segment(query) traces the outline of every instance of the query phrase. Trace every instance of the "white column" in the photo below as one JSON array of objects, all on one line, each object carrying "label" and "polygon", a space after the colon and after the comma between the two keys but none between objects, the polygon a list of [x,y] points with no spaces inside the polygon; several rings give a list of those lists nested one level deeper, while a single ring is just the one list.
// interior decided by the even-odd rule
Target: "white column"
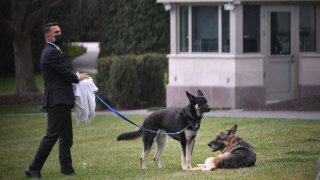
[{"label": "white column", "polygon": [[239,5],[235,7],[235,9],[230,11],[230,53],[235,55],[238,54],[242,54],[243,40],[242,41],[243,35],[243,9],[242,5]]},{"label": "white column", "polygon": [[316,9],[316,36],[317,40],[316,45],[317,49],[317,53],[320,53],[320,5],[318,5]]},{"label": "white column", "polygon": [[177,14],[178,10],[177,9],[177,5],[175,4],[171,4],[170,17],[170,48],[171,54],[177,54],[177,25],[178,27],[177,20]]}]

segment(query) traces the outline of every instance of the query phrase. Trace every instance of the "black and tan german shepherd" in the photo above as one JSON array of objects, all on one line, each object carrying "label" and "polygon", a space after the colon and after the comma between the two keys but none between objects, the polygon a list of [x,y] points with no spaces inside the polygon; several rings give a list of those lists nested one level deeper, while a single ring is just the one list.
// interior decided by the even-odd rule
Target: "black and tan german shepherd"
[{"label": "black and tan german shepherd", "polygon": [[256,159],[256,155],[252,145],[251,145],[238,136],[235,136],[237,129],[237,125],[235,125],[230,129],[225,131],[218,134],[214,140],[208,143],[208,146],[212,148],[213,151],[217,151],[220,150],[222,154],[220,154],[214,157],[210,157],[206,159],[204,164],[198,164],[198,166],[189,170],[194,171],[211,171],[220,168],[238,168],[255,166]]},{"label": "black and tan german shepherd", "polygon": [[[178,132],[182,132],[178,134],[173,134],[169,135],[174,139],[180,142],[182,149],[181,155],[182,163],[181,161],[182,169],[186,170],[191,168],[191,157],[197,134],[200,127],[202,116],[203,118],[203,113],[208,112],[212,109],[210,107],[207,103],[207,101],[200,89],[197,96],[192,95],[186,91],[187,96],[189,100],[189,104],[181,109],[175,108],[170,108],[161,110],[153,113],[146,118],[143,123],[142,127],[146,129],[152,130],[158,132],[168,132],[166,133]],[[167,135],[165,134],[150,132],[140,128],[138,131],[120,134],[117,138],[118,141],[125,140],[129,140],[137,138],[143,135],[143,150],[140,159],[142,169],[146,169],[146,159],[155,140],[157,144],[157,149],[156,153],[154,157],[154,161],[157,167],[161,169],[160,157],[166,145]]]}]

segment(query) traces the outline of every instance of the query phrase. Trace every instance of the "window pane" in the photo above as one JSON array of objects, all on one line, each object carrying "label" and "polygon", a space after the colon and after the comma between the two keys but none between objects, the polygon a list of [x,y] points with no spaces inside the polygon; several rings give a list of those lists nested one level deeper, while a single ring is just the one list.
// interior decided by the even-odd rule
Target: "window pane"
[{"label": "window pane", "polygon": [[316,49],[316,15],[315,10],[316,6],[309,5],[311,6],[300,6],[300,26],[299,30],[300,38],[300,51],[305,51],[303,52],[310,51],[315,51]]},{"label": "window pane", "polygon": [[187,47],[189,46],[188,39],[188,7],[186,6],[181,6],[180,9],[180,52],[188,52],[189,48]]},{"label": "window pane", "polygon": [[291,52],[291,24],[290,22],[291,16],[290,12],[271,12],[271,47],[270,47],[272,56],[273,55],[286,54],[290,54]]},{"label": "window pane", "polygon": [[243,9],[243,52],[260,52],[260,6],[255,5],[253,6],[244,6]]},{"label": "window pane", "polygon": [[196,6],[192,7],[192,51],[195,52],[217,52],[218,50],[218,7],[199,6]]},{"label": "window pane", "polygon": [[225,9],[223,8],[222,7],[223,11],[222,9],[222,52],[230,52],[230,11],[223,10]]}]

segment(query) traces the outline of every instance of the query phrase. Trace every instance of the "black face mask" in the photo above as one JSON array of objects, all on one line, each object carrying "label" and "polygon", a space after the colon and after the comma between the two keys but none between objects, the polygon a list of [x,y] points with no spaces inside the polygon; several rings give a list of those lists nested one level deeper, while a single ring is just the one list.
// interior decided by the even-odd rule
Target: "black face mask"
[{"label": "black face mask", "polygon": [[60,47],[63,45],[63,37],[61,33],[60,35],[56,35],[55,37],[55,41],[53,43]]}]

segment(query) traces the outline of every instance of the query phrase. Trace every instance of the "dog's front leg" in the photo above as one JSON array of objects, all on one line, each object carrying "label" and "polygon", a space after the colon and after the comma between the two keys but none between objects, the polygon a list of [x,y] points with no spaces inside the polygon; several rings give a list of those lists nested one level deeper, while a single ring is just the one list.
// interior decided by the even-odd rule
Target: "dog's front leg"
[{"label": "dog's front leg", "polygon": [[181,143],[181,165],[183,170],[187,170],[186,154],[186,142],[184,141],[179,142]]},{"label": "dog's front leg", "polygon": [[187,142],[186,151],[186,159],[187,169],[193,168],[192,167],[191,163],[192,161],[192,156],[193,148],[195,143],[195,139],[191,139],[191,140]]}]

